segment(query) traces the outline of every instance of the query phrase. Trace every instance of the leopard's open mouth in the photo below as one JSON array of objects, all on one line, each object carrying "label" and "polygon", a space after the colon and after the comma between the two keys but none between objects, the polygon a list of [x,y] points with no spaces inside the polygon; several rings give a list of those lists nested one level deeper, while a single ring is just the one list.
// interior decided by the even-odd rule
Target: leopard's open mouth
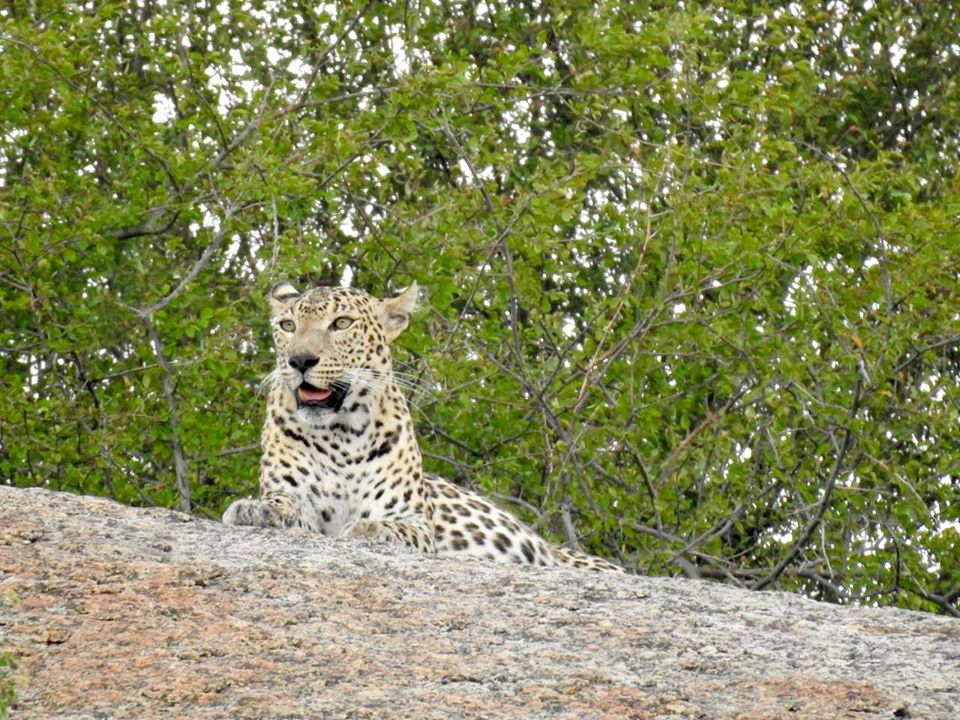
[{"label": "leopard's open mouth", "polygon": [[337,411],[339,410],[349,390],[349,386],[340,382],[331,383],[330,388],[318,388],[304,381],[296,390],[296,395],[299,407],[307,407]]}]

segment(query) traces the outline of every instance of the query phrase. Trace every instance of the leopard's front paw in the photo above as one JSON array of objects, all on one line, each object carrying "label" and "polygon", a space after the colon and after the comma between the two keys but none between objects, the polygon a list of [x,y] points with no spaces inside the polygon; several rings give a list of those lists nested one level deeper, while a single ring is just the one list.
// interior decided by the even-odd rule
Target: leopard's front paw
[{"label": "leopard's front paw", "polygon": [[224,513],[222,518],[222,522],[227,525],[259,526],[263,526],[263,510],[259,501],[251,499],[240,499],[233,502]]},{"label": "leopard's front paw", "polygon": [[368,521],[360,521],[355,524],[347,531],[346,536],[354,538],[363,538],[373,540],[384,540],[383,532],[383,528],[381,524]]}]

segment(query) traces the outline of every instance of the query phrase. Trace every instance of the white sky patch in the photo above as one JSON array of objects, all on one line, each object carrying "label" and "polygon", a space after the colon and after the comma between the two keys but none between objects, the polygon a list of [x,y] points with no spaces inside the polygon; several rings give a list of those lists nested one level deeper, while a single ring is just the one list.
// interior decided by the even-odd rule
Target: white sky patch
[{"label": "white sky patch", "polygon": [[353,269],[350,265],[346,265],[343,270],[343,271],[339,280],[339,284],[344,287],[350,287],[353,281],[355,273]]},{"label": "white sky patch", "polygon": [[227,273],[230,266],[239,254],[241,246],[241,237],[238,233],[231,236],[230,243],[225,252],[225,261],[221,269],[221,273]]},{"label": "white sky patch", "polygon": [[154,112],[152,118],[153,122],[159,124],[166,124],[172,121],[176,116],[176,109],[173,100],[164,94],[158,93],[154,97]]},{"label": "white sky patch", "polygon": [[667,384],[669,387],[674,388],[677,386],[677,381],[672,375],[672,369],[668,364],[664,364],[662,369],[664,374],[668,377]]},{"label": "white sky patch", "polygon": [[899,68],[906,54],[905,39],[902,37],[898,37],[897,41],[889,48],[889,53],[891,66],[895,69]]},{"label": "white sky patch", "polygon": [[503,118],[506,125],[512,133],[519,145],[525,145],[529,140],[531,136],[530,127],[530,104],[529,100],[524,99],[517,102],[514,106],[504,113]]},{"label": "white sky patch", "polygon": [[[288,62],[287,71],[298,79],[298,81],[303,81],[310,76],[312,69],[309,63],[306,62],[302,59],[295,57]],[[298,84],[298,88],[303,86]]]},{"label": "white sky patch", "polygon": [[802,293],[807,295],[814,290],[814,285],[812,281],[812,268],[808,265],[801,270],[800,274],[795,277],[789,287],[784,302],[784,306],[790,316],[795,317],[797,313],[797,296]]},{"label": "white sky patch", "polygon": [[215,232],[219,231],[221,224],[221,220],[219,216],[212,212],[205,206],[201,205],[202,217],[202,226],[210,229]]},{"label": "white sky patch", "polygon": [[495,180],[495,174],[492,165],[477,169],[475,178],[469,163],[461,157],[458,161],[458,167],[462,176],[462,184],[473,185],[476,180],[480,180],[489,182]]},{"label": "white sky patch", "polygon": [[393,60],[394,74],[398,77],[409,75],[411,68],[410,55],[405,40],[399,34],[400,30],[400,26],[393,26],[391,35],[388,40],[389,47],[393,55]]},{"label": "white sky patch", "polygon": [[353,216],[352,213],[346,216],[341,222],[339,226],[340,230],[345,236],[355,238],[359,237],[359,232],[353,221]]},{"label": "white sky patch", "polygon": [[555,71],[556,65],[553,57],[545,53],[541,58],[541,63],[544,76],[549,78],[555,75],[556,69]]},{"label": "white sky patch", "polygon": [[238,104],[239,98],[230,90],[228,82],[224,76],[219,66],[211,65],[204,70],[208,78],[207,84],[210,89],[216,93],[218,99],[217,104],[218,113],[222,116],[227,115],[232,108]]},{"label": "white sky patch", "polygon": [[776,531],[771,534],[773,540],[782,544],[790,544],[793,540],[793,534],[792,530],[786,529],[780,531]]}]

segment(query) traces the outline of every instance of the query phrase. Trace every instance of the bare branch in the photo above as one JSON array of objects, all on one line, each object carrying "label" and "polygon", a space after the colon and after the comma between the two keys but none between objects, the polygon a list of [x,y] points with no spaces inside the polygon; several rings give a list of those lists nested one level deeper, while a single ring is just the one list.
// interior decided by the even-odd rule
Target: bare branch
[{"label": "bare branch", "polygon": [[179,432],[179,413],[174,393],[173,370],[164,354],[162,342],[149,314],[141,315],[142,320],[150,338],[158,364],[163,369],[162,386],[170,415],[169,420],[171,431],[171,440],[175,465],[176,485],[179,496],[179,503],[181,511],[189,513],[191,508],[191,491],[188,479],[188,465],[183,450]]},{"label": "bare branch", "polygon": [[185,289],[209,264],[222,243],[234,211],[231,205],[224,209],[224,214],[211,242],[206,248],[199,259],[174,289],[163,298],[147,308],[131,308],[137,315],[144,319],[151,318],[154,314],[168,305],[181,294]]},{"label": "bare branch", "polygon": [[854,394],[849,413],[847,426],[844,430],[844,436],[835,461],[834,468],[827,482],[815,513],[810,519],[799,537],[770,574],[756,583],[754,589],[761,590],[777,580],[786,567],[794,561],[824,517],[825,512],[830,502],[833,489],[839,476],[846,468],[844,461],[853,443],[854,437],[852,424],[859,410],[859,406],[862,395],[862,378],[858,369],[855,382]]}]

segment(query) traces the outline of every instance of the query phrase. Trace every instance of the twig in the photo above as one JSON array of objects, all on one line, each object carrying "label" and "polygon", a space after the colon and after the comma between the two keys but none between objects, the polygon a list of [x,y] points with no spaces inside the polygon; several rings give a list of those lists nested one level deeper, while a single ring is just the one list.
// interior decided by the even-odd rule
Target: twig
[{"label": "twig", "polygon": [[960,333],[959,333],[933,343],[912,352],[910,356],[900,362],[893,368],[892,373],[894,376],[919,360],[921,356],[930,351],[944,347],[960,344]]},{"label": "twig", "polygon": [[567,539],[567,543],[575,549],[581,550],[577,537],[577,533],[571,516],[570,505],[567,501],[561,504],[561,517],[565,535]]},{"label": "twig", "polygon": [[204,462],[237,454],[247,453],[259,449],[261,445],[259,440],[255,442],[240,446],[222,449],[218,452],[200,456],[196,458],[197,461]]},{"label": "twig", "polygon": [[343,40],[356,26],[374,3],[374,0],[369,0],[327,47],[322,51],[313,65],[309,76],[303,89],[295,102],[290,104],[281,113],[285,115],[303,108],[306,103],[307,96],[314,83],[319,72],[326,63],[327,59]]},{"label": "twig", "polygon": [[858,370],[856,377],[853,400],[851,405],[842,443],[839,449],[833,471],[828,480],[814,516],[810,519],[800,536],[770,574],[756,583],[752,589],[761,590],[777,580],[783,572],[786,567],[794,561],[822,520],[829,504],[834,487],[839,476],[845,467],[844,460],[853,443],[853,433],[852,424],[858,412],[862,391],[862,376]]},{"label": "twig", "polygon": [[152,305],[146,308],[131,308],[140,318],[149,319],[157,312],[167,306],[182,293],[185,289],[211,261],[214,255],[222,243],[225,236],[227,227],[233,215],[233,206],[227,206],[224,211],[224,215],[215,233],[212,241],[205,249],[200,258],[171,292]]},{"label": "twig", "polygon": [[150,315],[140,315],[150,338],[158,363],[163,370],[162,381],[162,387],[170,415],[169,421],[171,429],[176,478],[176,486],[178,491],[180,510],[189,513],[191,508],[191,492],[188,480],[188,465],[183,450],[179,434],[179,415],[174,393],[174,388],[172,378],[172,369],[165,356],[161,340]]},{"label": "twig", "polygon": [[698,436],[732,410],[738,401],[751,389],[751,385],[745,385],[740,389],[731,395],[720,409],[706,416],[697,426],[693,428],[670,453],[662,463],[657,480],[657,487],[661,487],[667,475],[683,452],[689,447]]},{"label": "twig", "polygon": [[485,206],[497,230],[497,236],[494,246],[499,248],[504,261],[506,279],[509,293],[508,304],[509,320],[511,335],[511,350],[520,372],[526,377],[524,370],[523,359],[519,335],[518,320],[519,303],[516,290],[512,254],[506,239],[513,225],[504,226],[497,216],[491,199],[471,159],[460,144],[453,132],[444,124],[440,129],[450,142],[458,156],[462,159],[467,166],[474,183],[480,192]]}]

